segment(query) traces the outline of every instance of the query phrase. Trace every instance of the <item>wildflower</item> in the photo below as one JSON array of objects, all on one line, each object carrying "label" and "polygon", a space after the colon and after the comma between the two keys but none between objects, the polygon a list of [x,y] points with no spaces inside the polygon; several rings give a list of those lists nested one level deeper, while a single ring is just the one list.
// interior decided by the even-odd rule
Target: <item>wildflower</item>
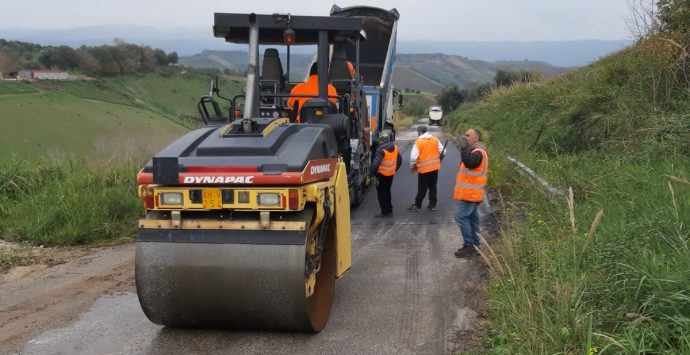
[{"label": "wildflower", "polygon": [[596,347],[590,347],[588,350],[587,354],[589,355],[593,355],[598,353],[599,351],[600,350]]}]

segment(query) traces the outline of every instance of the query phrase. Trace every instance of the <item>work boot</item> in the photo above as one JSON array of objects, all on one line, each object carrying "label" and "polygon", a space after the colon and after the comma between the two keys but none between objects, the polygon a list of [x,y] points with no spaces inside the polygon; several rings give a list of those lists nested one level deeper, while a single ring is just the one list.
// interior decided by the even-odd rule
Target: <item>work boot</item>
[{"label": "work boot", "polygon": [[473,246],[464,246],[460,248],[453,254],[457,257],[460,258],[474,256],[479,254]]},{"label": "work boot", "polygon": [[416,212],[418,212],[421,208],[422,207],[415,205],[417,204],[413,204],[409,207],[408,207],[407,211]]}]

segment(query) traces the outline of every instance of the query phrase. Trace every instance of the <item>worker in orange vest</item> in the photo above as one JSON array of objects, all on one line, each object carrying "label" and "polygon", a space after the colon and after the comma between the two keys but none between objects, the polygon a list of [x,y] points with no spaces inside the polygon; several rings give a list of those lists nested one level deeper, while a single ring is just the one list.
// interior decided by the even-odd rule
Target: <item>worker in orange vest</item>
[{"label": "worker in orange vest", "polygon": [[418,188],[414,203],[408,209],[408,211],[419,211],[428,189],[429,193],[429,203],[427,207],[429,211],[435,211],[437,200],[437,188],[438,172],[441,167],[441,160],[444,154],[444,148],[438,138],[428,133],[426,125],[421,125],[417,127],[418,138],[411,149],[410,164],[412,170],[418,172]]},{"label": "worker in orange vest", "polygon": [[487,149],[481,140],[481,132],[477,129],[469,129],[464,135],[466,146],[461,151],[461,163],[458,169],[454,191],[454,200],[458,201],[455,219],[461,231],[464,245],[454,253],[456,257],[463,257],[477,254],[480,242],[478,236],[480,228],[478,208],[484,198],[489,164],[489,158]]},{"label": "worker in orange vest", "polygon": [[377,148],[372,166],[372,173],[376,178],[376,183],[377,195],[381,213],[374,216],[377,218],[388,218],[392,217],[392,212],[393,208],[391,198],[391,188],[393,181],[394,175],[399,169],[402,164],[402,158],[396,145],[390,141],[390,132],[386,131],[382,131],[379,136],[379,144]]},{"label": "worker in orange vest", "polygon": [[[289,109],[293,109],[296,101],[297,102],[296,113],[296,118],[297,122],[301,122],[299,112],[304,102],[314,97],[303,97],[295,96],[300,94],[305,95],[318,95],[318,85],[317,64],[316,62],[311,65],[308,81],[297,84],[293,87],[290,93],[291,97],[289,98],[287,103]],[[337,103],[337,92],[335,87],[329,83],[328,86],[328,100],[334,103]]]}]

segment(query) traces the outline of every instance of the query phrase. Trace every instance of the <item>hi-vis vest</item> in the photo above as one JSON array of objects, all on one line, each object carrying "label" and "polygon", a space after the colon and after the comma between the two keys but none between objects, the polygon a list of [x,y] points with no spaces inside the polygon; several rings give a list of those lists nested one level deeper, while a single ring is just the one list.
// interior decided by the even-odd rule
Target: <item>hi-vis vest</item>
[{"label": "hi-vis vest", "polygon": [[488,154],[484,149],[476,148],[472,152],[480,151],[482,155],[482,161],[480,165],[472,169],[466,168],[464,162],[460,164],[458,172],[456,176],[456,183],[454,191],[454,200],[461,200],[471,202],[482,202],[484,195],[484,190],[487,182],[488,162]]},{"label": "hi-vis vest", "polygon": [[382,160],[379,165],[377,172],[384,176],[390,176],[394,175],[396,171],[396,167],[398,152],[397,146],[394,146],[393,152],[390,152],[384,149],[384,156]]},{"label": "hi-vis vest", "polygon": [[441,169],[440,153],[438,151],[439,140],[435,137],[431,137],[430,139],[417,139],[415,143],[419,152],[419,156],[416,162],[417,173],[425,173]]}]

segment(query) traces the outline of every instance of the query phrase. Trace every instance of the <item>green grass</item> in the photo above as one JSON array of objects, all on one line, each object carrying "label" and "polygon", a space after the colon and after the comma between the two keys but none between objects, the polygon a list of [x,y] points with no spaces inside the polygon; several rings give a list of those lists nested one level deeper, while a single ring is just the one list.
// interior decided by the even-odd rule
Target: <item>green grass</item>
[{"label": "green grass", "polygon": [[[130,97],[133,103],[163,115],[177,119],[187,126],[195,126],[198,116],[196,105],[200,97],[210,91],[210,82],[211,78],[191,72],[184,72],[175,75],[167,76],[148,74],[126,77],[114,77],[105,81],[105,85],[122,94]],[[220,84],[221,95],[231,98],[242,91],[244,83],[243,79],[223,77]],[[226,104],[221,102],[222,106]]]},{"label": "green grass", "polygon": [[[117,77],[91,81],[37,82],[31,83],[0,81],[0,113],[3,118],[3,128],[0,132],[0,160],[14,154],[29,159],[36,159],[41,157],[60,158],[73,156],[93,160],[107,160],[119,155],[149,156],[191,128],[199,126],[196,104],[200,96],[208,92],[210,78],[204,75],[180,69],[164,75],[146,74]],[[234,78],[221,78],[221,94],[231,97],[240,91],[241,80]]]},{"label": "green grass", "polygon": [[[102,245],[129,239],[136,229],[136,220],[144,211],[137,196],[135,176],[138,170],[153,154],[198,124],[196,106],[198,98],[209,91],[209,78],[194,71],[176,69],[162,75],[146,74],[119,77],[90,81],[41,82],[0,82],[0,112],[4,129],[0,130],[0,238],[37,245]],[[3,253],[1,263],[6,267],[23,263],[32,256],[19,249],[9,253]],[[240,79],[226,78],[221,80],[221,94],[231,97],[240,91]]]},{"label": "green grass", "polygon": [[[473,127],[481,128],[491,154],[491,173],[489,184],[507,201],[496,206],[500,219],[501,238],[493,243],[497,256],[488,255],[492,272],[488,310],[489,320],[487,346],[494,353],[651,353],[690,353],[690,198],[690,92],[671,85],[662,89],[654,84],[666,80],[665,67],[653,59],[657,56],[643,45],[609,57],[578,71],[545,83],[521,85],[496,91],[479,103],[463,107],[449,116],[448,125],[457,132]],[[554,206],[532,185],[516,174],[505,158],[509,154],[525,162],[554,185],[574,190],[573,220],[566,202]],[[598,222],[594,223],[598,211],[604,211]]]},{"label": "green grass", "polygon": [[39,95],[24,95],[0,96],[0,105],[3,117],[3,128],[0,134],[0,158],[12,155],[18,155],[32,160],[42,156],[61,157],[69,156],[86,157],[93,159],[109,159],[116,155],[137,153],[143,155],[149,155],[184,133],[186,129],[178,124],[154,112],[140,108],[118,104],[87,100],[60,92],[44,92]]},{"label": "green grass", "polygon": [[0,95],[19,94],[24,94],[37,93],[38,91],[32,86],[26,83],[19,81],[6,81],[0,80]]},{"label": "green grass", "polygon": [[137,196],[135,178],[139,165],[132,162],[121,162],[108,166],[91,166],[74,159],[54,163],[42,162],[35,164],[22,159],[11,159],[0,163],[0,201],[3,205],[0,209],[0,234],[10,241],[27,241],[37,245],[68,245],[100,243],[117,240],[131,236],[136,229],[136,218],[142,214],[142,206]]}]

